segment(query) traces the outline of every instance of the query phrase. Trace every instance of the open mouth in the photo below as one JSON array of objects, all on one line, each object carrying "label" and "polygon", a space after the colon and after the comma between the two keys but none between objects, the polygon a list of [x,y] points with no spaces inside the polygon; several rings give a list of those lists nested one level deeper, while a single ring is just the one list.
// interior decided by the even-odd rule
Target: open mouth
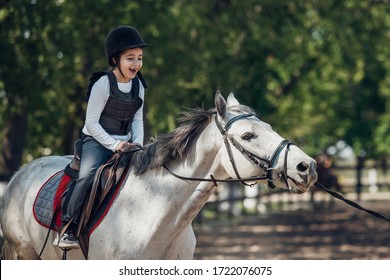
[{"label": "open mouth", "polygon": [[288,176],[287,178],[287,182],[286,183],[290,190],[290,191],[295,193],[300,194],[307,192],[310,188],[305,184],[305,185],[298,182],[294,179]]},{"label": "open mouth", "polygon": [[[310,187],[307,186],[307,184],[298,182],[298,181],[288,175],[286,179],[286,177],[281,175],[276,179],[275,179],[271,181],[275,183],[278,181],[282,182],[287,186],[290,191],[290,192],[300,194],[304,193],[308,191],[309,191]],[[264,182],[264,180],[268,178],[267,177],[266,175],[261,175],[263,176],[258,176],[250,178],[254,180],[250,180],[249,177],[246,181],[245,179],[245,183],[249,185],[254,185],[257,183]]]}]

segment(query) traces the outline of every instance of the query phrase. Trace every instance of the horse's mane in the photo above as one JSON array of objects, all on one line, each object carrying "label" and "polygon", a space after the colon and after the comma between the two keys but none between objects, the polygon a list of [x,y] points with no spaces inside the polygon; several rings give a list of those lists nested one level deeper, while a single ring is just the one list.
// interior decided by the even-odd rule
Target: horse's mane
[{"label": "horse's mane", "polygon": [[135,173],[139,175],[144,173],[146,170],[160,167],[171,160],[181,160],[187,155],[190,147],[193,142],[210,122],[212,117],[216,111],[215,109],[207,110],[200,108],[190,109],[181,113],[178,123],[178,127],[170,133],[158,135],[153,143],[146,145],[145,150],[134,155],[131,161],[130,165]]},{"label": "horse's mane", "polygon": [[[144,150],[139,152],[135,153],[130,163],[130,165],[136,175],[140,175],[146,172],[147,170],[160,167],[172,160],[183,160],[188,156],[194,140],[198,138],[201,133],[211,121],[216,112],[215,108],[211,109],[195,108],[182,112],[178,122],[178,127],[170,133],[158,135],[154,142],[146,145]],[[244,105],[243,105],[229,107],[230,112],[235,111],[238,113],[254,113],[252,109]]]}]

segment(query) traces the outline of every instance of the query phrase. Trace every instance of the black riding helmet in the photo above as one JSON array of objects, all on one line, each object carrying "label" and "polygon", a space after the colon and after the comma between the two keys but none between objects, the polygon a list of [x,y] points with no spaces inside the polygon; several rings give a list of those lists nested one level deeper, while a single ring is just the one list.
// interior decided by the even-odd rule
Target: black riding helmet
[{"label": "black riding helmet", "polygon": [[105,40],[105,51],[108,62],[110,66],[115,66],[115,64],[112,60],[113,56],[117,53],[122,51],[126,49],[137,48],[142,48],[150,46],[144,42],[140,34],[134,27],[128,26],[119,26],[111,31],[107,36]]}]

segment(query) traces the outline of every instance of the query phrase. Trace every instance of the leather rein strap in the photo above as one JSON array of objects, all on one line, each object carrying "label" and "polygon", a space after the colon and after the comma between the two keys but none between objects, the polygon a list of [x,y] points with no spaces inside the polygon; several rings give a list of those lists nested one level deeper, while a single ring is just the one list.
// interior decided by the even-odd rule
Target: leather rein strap
[{"label": "leather rein strap", "polygon": [[347,199],[337,192],[334,191],[324,186],[320,183],[317,181],[315,184],[315,185],[325,191],[332,196],[342,201],[343,201],[353,207],[358,209],[362,211],[364,211],[373,216],[387,221],[390,222],[390,217],[388,217],[378,212],[365,208],[357,203],[348,199]]}]

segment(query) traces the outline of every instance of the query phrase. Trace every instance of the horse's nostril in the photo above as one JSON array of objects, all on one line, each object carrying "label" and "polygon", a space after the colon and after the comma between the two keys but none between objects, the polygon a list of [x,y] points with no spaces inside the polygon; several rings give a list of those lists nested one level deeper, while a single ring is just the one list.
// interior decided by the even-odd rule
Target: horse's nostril
[{"label": "horse's nostril", "polygon": [[308,170],[309,166],[309,164],[305,162],[302,162],[297,165],[297,170],[303,172]]}]

